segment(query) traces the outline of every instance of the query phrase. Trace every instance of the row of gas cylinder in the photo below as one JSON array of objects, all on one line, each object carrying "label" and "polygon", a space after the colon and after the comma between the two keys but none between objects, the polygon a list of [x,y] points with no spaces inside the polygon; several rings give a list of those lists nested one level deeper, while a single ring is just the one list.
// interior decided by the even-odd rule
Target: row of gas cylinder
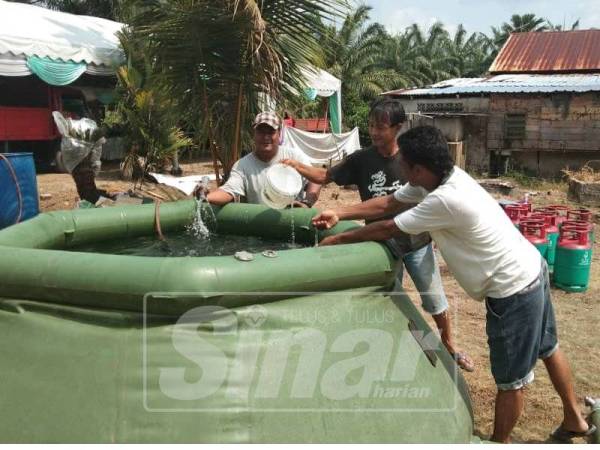
[{"label": "row of gas cylinder", "polygon": [[553,285],[568,292],[582,292],[588,289],[589,284],[594,238],[594,227],[592,219],[592,212],[586,209],[572,209],[564,205],[552,205],[533,209],[531,203],[515,203],[501,204],[512,222],[522,233],[540,252],[546,260],[552,275]]}]

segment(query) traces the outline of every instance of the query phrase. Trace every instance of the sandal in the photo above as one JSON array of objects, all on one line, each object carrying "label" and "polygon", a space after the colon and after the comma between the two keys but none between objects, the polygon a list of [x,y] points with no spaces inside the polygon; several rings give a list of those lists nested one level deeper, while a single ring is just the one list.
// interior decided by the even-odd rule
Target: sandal
[{"label": "sandal", "polygon": [[588,427],[588,430],[580,432],[571,431],[564,429],[562,425],[552,432],[550,436],[554,439],[560,442],[565,443],[571,443],[572,439],[576,438],[581,437],[585,438],[590,437],[597,431],[597,427],[591,423]]},{"label": "sandal", "polygon": [[463,370],[467,372],[473,372],[475,369],[474,364],[465,352],[457,352],[455,353],[451,353],[452,357],[458,366]]}]

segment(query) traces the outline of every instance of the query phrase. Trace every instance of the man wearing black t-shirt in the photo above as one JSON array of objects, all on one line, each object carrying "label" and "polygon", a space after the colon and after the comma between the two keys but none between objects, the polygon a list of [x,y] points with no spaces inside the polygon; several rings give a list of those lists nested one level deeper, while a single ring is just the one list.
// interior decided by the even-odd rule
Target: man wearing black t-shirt
[{"label": "man wearing black t-shirt", "polygon": [[[396,138],[405,120],[405,114],[401,103],[394,99],[382,98],[372,105],[369,115],[369,133],[373,143],[371,147],[357,151],[346,158],[339,164],[327,170],[306,165],[294,160],[282,160],[281,162],[294,168],[304,177],[313,183],[324,184],[334,182],[339,185],[358,185],[361,201],[394,193],[404,182],[401,175],[399,162],[400,156]],[[399,265],[397,280],[401,285],[403,276],[403,266],[405,266],[420,294],[423,309],[432,315],[440,332],[442,342],[463,370],[473,371],[473,363],[465,353],[457,351],[452,341],[451,324],[448,311],[448,303],[444,292],[438,267],[429,235],[425,233],[418,235],[405,234],[393,240],[392,245],[402,256],[403,264]]]}]

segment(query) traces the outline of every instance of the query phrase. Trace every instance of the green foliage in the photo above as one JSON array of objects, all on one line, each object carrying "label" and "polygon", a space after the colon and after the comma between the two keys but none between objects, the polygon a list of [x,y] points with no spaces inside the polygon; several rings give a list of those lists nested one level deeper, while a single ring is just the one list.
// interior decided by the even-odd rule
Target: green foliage
[{"label": "green foliage", "polygon": [[153,63],[155,72],[160,74],[164,88],[170,98],[177,99],[175,106],[181,117],[193,128],[198,139],[209,142],[216,172],[219,177],[218,160],[226,177],[243,149],[251,146],[250,124],[261,103],[268,98],[278,101],[295,97],[303,90],[301,70],[305,65],[318,65],[322,59],[324,41],[319,41],[317,37],[323,28],[323,23],[330,21],[342,11],[346,3],[342,0],[218,0],[173,0],[168,2],[150,1],[138,1],[137,12],[130,21],[132,32],[129,38],[134,45],[145,45],[147,54]]},{"label": "green foliage", "polygon": [[117,71],[120,97],[116,113],[126,125],[123,130],[126,145],[129,150],[125,159],[125,165],[129,167],[132,174],[143,178],[148,172],[161,170],[165,164],[179,149],[191,146],[193,142],[184,135],[183,131],[176,126],[178,118],[174,108],[172,99],[166,95],[159,82],[150,78],[135,68],[122,66]]},{"label": "green foliage", "polygon": [[86,15],[104,18],[111,20],[121,20],[121,13],[123,9],[121,0],[16,0],[17,2],[43,6],[52,9],[78,15]]},{"label": "green foliage", "polygon": [[505,22],[498,28],[492,26],[492,40],[495,46],[494,57],[508,39],[511,33],[537,31],[546,31],[550,29],[549,22],[545,19],[537,16],[534,14],[531,13],[522,15],[516,14],[511,16],[510,22]]},{"label": "green foliage", "polygon": [[[142,80],[138,101],[132,93],[124,106],[104,123],[109,130],[130,129],[129,119],[133,120],[138,132],[127,131],[132,142],[146,142],[138,150],[145,154],[155,140],[145,131],[149,124],[124,113],[125,109],[143,114],[140,108],[151,110],[153,119],[162,114],[159,120],[174,126],[178,124],[193,132],[198,144],[209,143],[216,173],[227,177],[233,164],[252,143],[249,125],[254,114],[272,100],[281,112],[288,109],[297,117],[323,117],[326,106],[321,98],[311,102],[298,93],[304,91],[302,69],[307,66],[321,67],[342,80],[342,108],[345,128],[359,127],[363,145],[369,142],[367,126],[369,105],[379,94],[391,90],[426,86],[451,78],[484,76],[499,50],[513,32],[560,30],[564,28],[534,14],[512,15],[510,20],[492,28],[489,36],[478,32],[469,34],[461,24],[452,36],[440,21],[425,30],[415,24],[391,36],[381,24],[370,22],[371,7],[363,5],[351,9],[347,0],[114,0],[19,0],[30,3],[42,3],[49,7],[77,14],[86,14],[126,21],[131,28],[122,41],[129,60],[137,59],[135,67],[148,81]],[[570,29],[580,26],[577,20]]]},{"label": "green foliage", "polygon": [[359,128],[360,141],[363,147],[369,146],[371,141],[368,131],[368,123],[370,107],[369,102],[353,93],[350,93],[344,100],[343,109],[346,113],[345,120],[347,127],[351,129],[355,127]]}]

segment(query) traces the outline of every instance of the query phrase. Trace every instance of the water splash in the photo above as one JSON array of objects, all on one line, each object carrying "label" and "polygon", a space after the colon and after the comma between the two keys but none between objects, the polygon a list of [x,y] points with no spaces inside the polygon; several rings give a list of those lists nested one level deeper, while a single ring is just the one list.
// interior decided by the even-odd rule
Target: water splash
[{"label": "water splash", "polygon": [[319,245],[319,240],[318,229],[316,228],[314,228],[314,239],[315,237],[314,243],[314,247],[318,247]]},{"label": "water splash", "polygon": [[295,246],[295,223],[294,216],[293,203],[290,204],[290,209],[289,209],[291,217],[291,245],[294,246]]},{"label": "water splash", "polygon": [[[208,239],[210,238],[210,232],[208,228],[205,224],[202,217],[202,203],[207,200],[200,198],[196,200],[196,209],[194,219],[190,226],[187,228],[190,233],[197,238]],[[208,209],[212,210],[209,205]]]},{"label": "water splash", "polygon": [[208,218],[211,220],[206,220],[206,224],[209,229],[210,232],[215,233],[217,232],[218,224],[216,216],[213,210],[213,209],[208,201],[206,201],[206,207],[202,209],[209,211],[208,212]]}]

